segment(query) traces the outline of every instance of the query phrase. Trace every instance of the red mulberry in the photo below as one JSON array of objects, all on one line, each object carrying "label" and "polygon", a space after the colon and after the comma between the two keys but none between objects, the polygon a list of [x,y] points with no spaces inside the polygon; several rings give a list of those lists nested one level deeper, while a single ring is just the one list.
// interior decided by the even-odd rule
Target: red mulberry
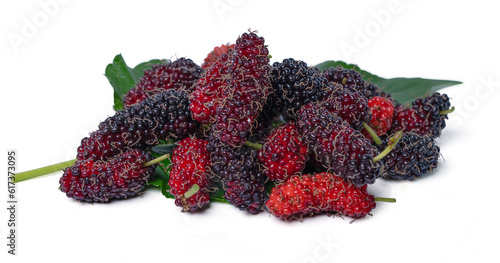
[{"label": "red mulberry", "polygon": [[392,131],[402,131],[406,132],[411,131],[415,132],[421,135],[431,136],[432,138],[436,138],[440,136],[442,131],[446,125],[445,121],[448,119],[447,114],[453,111],[453,108],[450,109],[451,104],[447,95],[435,92],[432,96],[417,99],[413,102],[411,107],[407,108],[401,105],[398,105],[395,110],[395,114],[392,126]]},{"label": "red mulberry", "polygon": [[[174,149],[172,157],[172,166],[169,179],[170,193],[176,197],[175,205],[183,208],[182,212],[198,210],[208,204],[210,200],[209,195],[209,188],[211,187],[210,172],[210,155],[206,148],[208,142],[200,139],[188,137],[178,143],[178,147]],[[186,197],[186,193],[195,185],[200,189],[192,195]]]},{"label": "red mulberry", "polygon": [[129,107],[134,104],[142,101],[151,96],[159,93],[168,89],[179,89],[190,93],[193,87],[194,82],[200,77],[202,71],[201,68],[190,59],[184,58],[180,58],[173,62],[154,65],[151,69],[146,70],[143,77],[138,82],[135,86],[126,93],[123,99],[125,108]]},{"label": "red mulberry", "polygon": [[259,161],[264,165],[264,174],[272,180],[285,180],[291,176],[300,174],[304,168],[308,157],[308,145],[303,140],[301,135],[297,129],[294,122],[289,122],[280,126],[271,132],[262,146],[258,153]]},{"label": "red mulberry", "polygon": [[371,212],[375,207],[375,198],[366,191],[366,185],[362,187],[357,187],[344,179],[332,174],[324,172],[316,174],[297,176],[290,177],[286,182],[279,184],[273,188],[268,201],[265,204],[268,211],[275,216],[286,220],[304,216],[308,216],[326,212],[335,212],[355,218],[360,218],[365,216]]},{"label": "red mulberry", "polygon": [[214,48],[207,56],[204,60],[204,62],[201,66],[201,68],[206,70],[216,63],[216,62],[222,55],[222,54],[226,53],[228,49],[234,49],[235,45],[236,44],[224,44],[222,45]]}]

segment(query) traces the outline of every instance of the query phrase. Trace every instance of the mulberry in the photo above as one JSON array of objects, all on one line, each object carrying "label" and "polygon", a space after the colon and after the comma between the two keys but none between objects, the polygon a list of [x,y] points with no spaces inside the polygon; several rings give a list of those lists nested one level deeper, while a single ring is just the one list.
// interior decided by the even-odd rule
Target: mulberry
[{"label": "mulberry", "polygon": [[376,206],[374,197],[368,193],[366,185],[361,187],[357,187],[344,179],[339,177],[334,174],[324,172],[322,173],[290,177],[287,181],[277,185],[273,188],[269,198],[265,205],[267,210],[273,215],[277,217],[285,220],[327,212],[334,212],[355,218],[360,218],[365,216],[371,212]]},{"label": "mulberry", "polygon": [[297,129],[294,122],[288,122],[271,131],[270,135],[266,138],[265,142],[258,153],[258,158],[264,167],[264,174],[274,181],[277,180],[281,181],[285,180],[291,176],[300,174],[305,167],[308,156],[308,145],[303,140],[301,135]]},{"label": "mulberry", "polygon": [[374,157],[378,156],[378,152],[368,139],[363,136],[359,131],[353,129],[344,121],[340,118],[332,114],[325,108],[318,105],[308,104],[302,108],[299,114],[297,124],[298,129],[303,135],[305,140],[309,145],[312,156],[326,168],[347,179],[354,184],[358,186],[366,184],[373,184],[380,175],[381,163],[374,161]]},{"label": "mulberry", "polygon": [[353,92],[359,92],[365,95],[365,86],[368,85],[363,78],[360,73],[353,69],[346,69],[341,66],[336,67],[331,67],[327,69],[322,72],[322,76],[331,82],[335,83],[340,84],[346,89]]},{"label": "mulberry", "polygon": [[100,123],[99,129],[91,133],[90,136],[83,139],[77,151],[77,160],[104,160],[125,150],[132,149],[144,149],[148,147],[157,145],[160,140],[175,139],[182,139],[193,133],[197,128],[199,124],[191,119],[191,113],[189,110],[189,102],[187,92],[178,90],[168,90],[148,98],[140,103],[135,104],[128,108],[117,112],[112,116]]},{"label": "mulberry", "polygon": [[[210,172],[210,155],[206,148],[208,142],[200,139],[188,137],[178,143],[178,147],[174,149],[172,157],[172,167],[169,175],[170,178],[168,183],[170,187],[170,193],[176,197],[175,205],[183,208],[182,212],[193,211],[202,208],[210,202],[209,189],[211,187]],[[186,193],[194,187],[198,189],[194,194]]]},{"label": "mulberry", "polygon": [[[433,171],[437,166],[440,153],[440,149],[434,139],[428,136],[423,136],[413,132],[406,132],[399,141],[392,151],[382,159],[385,165],[382,174],[382,178],[389,179],[412,180],[422,175]],[[386,147],[391,141],[387,138],[381,145],[381,147]]]},{"label": "mulberry", "polygon": [[[371,112],[372,113],[372,117],[368,124],[372,130],[376,133],[377,136],[381,136],[386,135],[391,128],[394,114],[394,106],[392,102],[388,99],[381,97],[376,96],[368,100],[368,104]],[[366,130],[363,130],[363,134],[368,138],[373,138]]]},{"label": "mulberry", "polygon": [[411,107],[407,108],[401,105],[398,105],[395,110],[395,114],[392,126],[392,131],[402,131],[406,132],[411,131],[434,138],[440,137],[442,130],[446,125],[445,121],[448,119],[447,114],[451,113],[454,109],[453,106],[450,110],[451,105],[448,97],[446,94],[442,94],[435,92],[430,96],[417,99],[413,102]]},{"label": "mulberry", "polygon": [[153,175],[156,165],[151,165],[144,168],[144,164],[153,158],[149,153],[138,150],[130,150],[119,154],[105,161],[99,160],[77,160],[74,165],[66,168],[59,182],[61,191],[65,193],[68,197],[73,198],[79,201],[90,202],[107,202],[114,199],[123,199],[137,195],[143,190],[148,181],[149,177]]},{"label": "mulberry", "polygon": [[282,62],[274,62],[271,74],[271,80],[274,92],[276,107],[288,115],[295,116],[303,105],[310,103],[319,101],[325,97],[331,90],[335,88],[328,84],[327,80],[321,77],[317,71],[308,67],[304,61],[296,60],[291,58],[283,60]]},{"label": "mulberry", "polygon": [[202,69],[190,59],[184,58],[180,58],[175,61],[170,63],[164,63],[155,65],[150,69],[146,70],[143,77],[138,82],[135,86],[126,93],[123,99],[125,109],[126,108],[134,104],[140,102],[153,95],[169,89],[176,89],[183,90],[189,93],[191,92],[195,81],[201,76]]},{"label": "mulberry", "polygon": [[226,53],[228,49],[234,49],[235,45],[236,44],[231,44],[227,43],[229,44],[224,44],[218,47],[215,47],[207,56],[204,60],[204,62],[201,66],[201,68],[205,70],[209,69],[212,65],[216,63],[216,62],[222,55],[222,54]]},{"label": "mulberry", "polygon": [[224,197],[227,201],[241,210],[245,210],[254,214],[260,212],[267,196],[265,187],[266,177],[263,172],[263,168],[258,161],[257,156],[257,151],[247,146],[237,147],[233,147],[223,144],[216,138],[212,134],[207,147],[211,155],[211,166],[214,178],[220,182],[225,192]]},{"label": "mulberry", "polygon": [[336,90],[331,93],[327,98],[323,100],[320,104],[327,109],[333,114],[341,118],[349,124],[353,129],[360,130],[362,127],[364,122],[370,122],[371,116],[367,98],[362,94],[358,92],[351,92],[347,90]]},{"label": "mulberry", "polygon": [[269,77],[270,69],[268,51],[264,38],[252,33],[244,33],[241,37],[236,40],[235,55],[226,62],[229,76],[222,88],[222,99],[220,104],[216,110],[216,119],[213,129],[222,142],[231,146],[240,146],[244,144],[265,104],[271,91],[271,86]]}]

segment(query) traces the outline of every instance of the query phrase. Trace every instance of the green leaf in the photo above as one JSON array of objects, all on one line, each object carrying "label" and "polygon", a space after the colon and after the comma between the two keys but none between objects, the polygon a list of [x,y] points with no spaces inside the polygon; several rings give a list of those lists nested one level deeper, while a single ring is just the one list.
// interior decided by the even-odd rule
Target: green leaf
[{"label": "green leaf", "polygon": [[112,86],[114,90],[114,109],[119,110],[123,109],[123,97],[130,89],[134,87],[135,83],[144,75],[144,71],[151,68],[153,65],[168,62],[165,60],[154,59],[147,62],[142,63],[133,68],[129,68],[121,54],[119,54],[113,59],[113,63],[107,65],[105,71],[105,75],[108,80]]},{"label": "green leaf", "polygon": [[[166,197],[175,199],[175,197],[167,191],[170,189],[170,188],[168,184],[169,179],[169,175],[171,167],[171,162],[170,158],[167,158],[167,159],[160,162],[157,167],[153,176],[149,181],[149,185],[154,186],[160,188],[161,193]],[[162,155],[154,152],[151,152],[151,153],[155,159],[156,158]]]},{"label": "green leaf", "polygon": [[359,72],[367,82],[370,82],[376,85],[384,91],[391,94],[396,101],[405,104],[409,104],[417,98],[424,97],[443,88],[460,84],[463,82],[448,80],[441,80],[417,78],[402,78],[402,77],[387,79],[378,76],[361,69],[356,65],[346,63],[342,61],[326,61],[315,66],[322,71],[331,67],[341,66],[348,69],[353,69]]}]

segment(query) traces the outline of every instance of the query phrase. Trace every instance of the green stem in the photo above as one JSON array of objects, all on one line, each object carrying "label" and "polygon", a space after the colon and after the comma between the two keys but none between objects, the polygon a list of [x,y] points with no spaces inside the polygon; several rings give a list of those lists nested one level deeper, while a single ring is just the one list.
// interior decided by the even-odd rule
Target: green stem
[{"label": "green stem", "polygon": [[145,163],[144,163],[143,167],[147,167],[160,162],[170,157],[170,154],[167,153],[167,154],[160,156],[152,160]]},{"label": "green stem", "polygon": [[363,122],[363,126],[368,132],[372,137],[377,145],[380,145],[382,142],[380,138],[376,133],[367,123]]},{"label": "green stem", "polygon": [[377,197],[376,197],[373,199],[377,202],[384,202],[395,203],[396,201],[396,199],[394,198]]},{"label": "green stem", "polygon": [[258,143],[254,143],[247,140],[244,144],[248,146],[256,149],[259,150],[262,148],[262,145]]},{"label": "green stem", "polygon": [[455,109],[454,105],[451,109],[439,111],[439,114],[442,115],[446,115],[451,113],[454,112]]},{"label": "green stem", "polygon": [[193,185],[189,190],[185,192],[184,197],[184,198],[188,199],[189,198],[198,192],[200,189],[199,185],[195,184],[193,184]]},{"label": "green stem", "polygon": [[76,161],[76,159],[72,159],[74,160],[71,160],[55,164],[35,169],[19,173],[16,174],[15,179],[15,183],[30,179],[44,175],[56,172],[58,172],[69,166],[73,165]]},{"label": "green stem", "polygon": [[389,139],[388,146],[379,154],[373,158],[373,162],[376,162],[382,159],[383,158],[392,151],[392,150],[397,144],[397,143],[401,138],[403,134],[402,131],[398,131],[394,136]]}]

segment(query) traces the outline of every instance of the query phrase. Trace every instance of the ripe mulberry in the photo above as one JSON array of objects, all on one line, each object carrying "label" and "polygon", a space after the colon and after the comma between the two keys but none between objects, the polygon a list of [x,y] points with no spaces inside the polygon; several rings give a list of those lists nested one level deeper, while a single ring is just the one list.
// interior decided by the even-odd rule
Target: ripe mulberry
[{"label": "ripe mulberry", "polygon": [[365,87],[367,84],[359,72],[353,69],[346,69],[341,66],[336,67],[332,67],[327,69],[322,72],[322,76],[331,82],[335,83],[340,84],[346,89],[353,92],[359,92],[363,94],[365,93]]},{"label": "ripe mulberry", "polygon": [[155,65],[150,69],[146,70],[143,77],[136,83],[135,87],[129,90],[125,95],[123,99],[125,109],[126,108],[134,104],[140,102],[153,95],[169,89],[176,89],[183,90],[189,93],[191,92],[195,81],[201,76],[202,69],[190,59],[184,58],[180,58],[175,61],[168,63],[164,63]]},{"label": "ripe mulberry", "polygon": [[381,164],[373,160],[378,154],[377,149],[371,145],[370,140],[366,138],[358,131],[353,129],[344,121],[340,118],[332,114],[325,108],[318,105],[308,104],[302,108],[299,114],[297,124],[298,129],[303,135],[305,140],[309,145],[312,156],[326,168],[347,179],[354,184],[358,186],[366,184],[373,184],[380,175]]},{"label": "ripe mulberry", "polygon": [[150,176],[153,175],[156,165],[146,167],[142,166],[153,158],[149,153],[138,150],[130,150],[119,154],[105,161],[99,160],[77,160],[75,164],[65,169],[59,182],[61,191],[65,193],[68,197],[73,198],[79,201],[92,202],[107,202],[113,199],[123,199],[137,195],[143,190]]},{"label": "ripe mulberry", "polygon": [[227,66],[227,71],[230,77],[223,86],[222,93],[223,98],[216,111],[216,119],[213,129],[222,142],[231,146],[240,146],[244,144],[265,104],[272,88],[269,77],[270,69],[268,51],[264,38],[252,33],[244,33],[241,37],[236,40],[235,55],[226,62]]},{"label": "ripe mulberry", "polygon": [[319,101],[325,97],[334,87],[328,84],[327,80],[321,77],[317,71],[308,67],[304,61],[296,60],[292,58],[283,60],[283,62],[274,62],[271,74],[271,80],[273,87],[276,107],[288,115],[295,116],[303,105],[310,103]]},{"label": "ripe mulberry", "polygon": [[90,159],[95,160],[104,160],[125,150],[132,149],[144,149],[158,144],[160,140],[174,139],[179,140],[184,138],[193,133],[197,128],[199,124],[191,119],[191,113],[189,110],[189,100],[186,91],[168,90],[148,98],[140,103],[135,104],[128,108],[117,112],[112,116],[100,123],[99,129],[91,133],[90,136],[83,139],[77,151],[77,160],[84,160]]},{"label": "ripe mulberry", "polygon": [[308,156],[308,146],[306,142],[304,142],[301,135],[297,129],[294,122],[289,122],[282,125],[273,130],[266,139],[258,153],[258,158],[264,167],[264,174],[274,181],[276,180],[281,181],[285,180],[291,176],[300,174],[305,167]]},{"label": "ripe mulberry", "polygon": [[392,126],[392,131],[402,131],[407,132],[411,131],[434,138],[440,137],[442,130],[446,125],[445,121],[448,119],[447,114],[453,111],[453,108],[450,109],[451,104],[447,95],[436,92],[430,96],[417,99],[413,102],[411,107],[407,108],[401,105],[398,105],[395,110],[395,114]]},{"label": "ripe mulberry", "polygon": [[257,156],[257,151],[246,146],[238,147],[233,147],[223,144],[212,134],[207,148],[211,153],[211,166],[215,180],[219,181],[225,191],[224,197],[226,201],[237,207],[241,210],[245,210],[254,214],[260,212],[267,196],[265,188],[266,177],[263,172],[263,168],[258,161]]},{"label": "ripe mulberry", "polygon": [[[392,151],[381,160],[384,162],[384,168],[382,174],[382,178],[389,179],[412,180],[422,175],[433,171],[437,166],[440,153],[440,149],[434,139],[428,136],[423,136],[413,132],[406,132],[399,141]],[[385,147],[390,143],[389,139],[385,139],[381,145],[381,147]]]},{"label": "ripe mulberry", "polygon": [[360,218],[365,216],[371,212],[376,206],[374,197],[368,193],[366,185],[362,187],[357,187],[344,179],[339,177],[334,174],[324,172],[322,173],[290,177],[287,181],[277,185],[273,188],[268,201],[266,203],[266,209],[273,215],[279,218],[287,220],[327,212],[334,212],[355,218]]},{"label": "ripe mulberry", "polygon": [[371,116],[367,98],[362,94],[358,92],[353,92],[346,90],[336,90],[331,93],[326,99],[322,100],[320,104],[327,109],[333,114],[341,118],[349,124],[353,129],[360,130],[363,126],[363,122],[370,122]]},{"label": "ripe mulberry", "polygon": [[[205,140],[188,137],[178,143],[178,147],[174,149],[172,157],[172,167],[169,175],[170,178],[168,183],[170,187],[170,193],[176,197],[175,205],[183,208],[182,212],[193,211],[202,208],[210,202],[209,189],[211,187],[210,172],[210,155],[206,148],[207,144]],[[187,193],[195,184],[199,189],[193,194]]]}]

